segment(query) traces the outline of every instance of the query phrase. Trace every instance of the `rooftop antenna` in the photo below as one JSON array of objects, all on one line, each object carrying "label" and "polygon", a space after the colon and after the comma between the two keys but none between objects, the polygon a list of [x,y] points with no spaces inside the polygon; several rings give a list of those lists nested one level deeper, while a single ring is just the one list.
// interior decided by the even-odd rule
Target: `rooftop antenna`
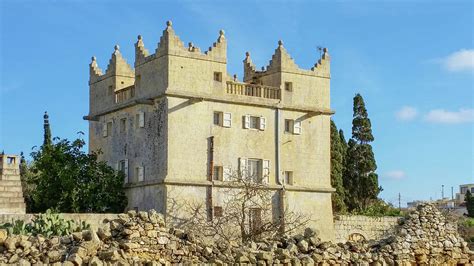
[{"label": "rooftop antenna", "polygon": [[323,47],[321,46],[317,46],[318,52],[319,50],[320,58],[321,59],[322,59],[322,55]]}]

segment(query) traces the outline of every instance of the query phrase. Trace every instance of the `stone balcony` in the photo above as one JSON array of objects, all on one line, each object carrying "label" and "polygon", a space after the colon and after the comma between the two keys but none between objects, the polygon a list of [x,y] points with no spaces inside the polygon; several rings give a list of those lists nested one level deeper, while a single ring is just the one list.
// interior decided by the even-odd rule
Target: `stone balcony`
[{"label": "stone balcony", "polygon": [[242,95],[247,96],[264,98],[281,100],[281,89],[277,87],[273,87],[264,85],[260,85],[244,83],[232,81],[227,81],[226,86],[226,92],[229,94]]}]

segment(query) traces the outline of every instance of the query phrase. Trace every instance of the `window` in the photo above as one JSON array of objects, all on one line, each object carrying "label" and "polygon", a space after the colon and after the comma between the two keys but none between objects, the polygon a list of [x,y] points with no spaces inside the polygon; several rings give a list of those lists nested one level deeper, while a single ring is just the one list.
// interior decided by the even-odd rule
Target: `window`
[{"label": "window", "polygon": [[144,181],[144,168],[143,166],[139,166],[135,168],[135,177],[136,177],[138,182],[140,182]]},{"label": "window", "polygon": [[14,157],[7,157],[7,164],[12,165],[10,164],[15,164],[16,160],[16,158]]},{"label": "window", "polygon": [[301,134],[302,130],[302,128],[301,121],[297,121],[289,119],[285,119],[285,132],[288,133],[297,134],[297,135]]},{"label": "window", "polygon": [[137,122],[136,121],[137,128],[144,128],[145,126],[145,114],[144,112],[140,112],[136,114],[136,120]]},{"label": "window", "polygon": [[284,177],[283,183],[289,185],[293,185],[294,181],[293,180],[293,171],[284,171],[284,174],[283,179]]},{"label": "window", "polygon": [[213,211],[214,215],[213,216],[217,218],[222,217],[223,215],[223,208],[220,206],[214,206],[214,210]]},{"label": "window", "polygon": [[471,187],[470,191],[471,189],[471,193],[474,193],[474,187]]},{"label": "window", "polygon": [[214,112],[213,121],[214,125],[217,125],[230,128],[232,124],[232,117],[231,113],[221,112]]},{"label": "window", "polygon": [[244,118],[244,128],[249,129],[256,129],[265,130],[266,126],[266,118],[261,116],[260,117],[258,116],[245,115]]},{"label": "window", "polygon": [[213,121],[214,125],[218,125],[218,126],[222,125],[222,119],[223,113],[221,112],[214,112]]},{"label": "window", "polygon": [[260,229],[262,225],[262,210],[259,208],[251,208],[250,210],[249,217],[250,231],[253,232],[258,232]]},{"label": "window", "polygon": [[119,161],[117,166],[117,170],[123,173],[125,177],[125,183],[127,183],[129,182],[128,177],[128,160],[126,159],[124,160]]},{"label": "window", "polygon": [[108,95],[113,95],[114,94],[114,90],[112,85],[111,85],[109,86],[108,87]]},{"label": "window", "polygon": [[214,72],[214,81],[222,82],[222,72]]},{"label": "window", "polygon": [[252,159],[240,158],[240,172],[242,176],[250,178],[253,182],[260,183],[268,183],[270,171],[270,161],[268,160],[256,159]]},{"label": "window", "polygon": [[286,91],[290,91],[290,93],[293,89],[293,87],[292,82],[285,82],[285,89]]},{"label": "window", "polygon": [[293,131],[293,129],[294,121],[289,119],[285,119],[285,132],[290,133],[294,132]]},{"label": "window", "polygon": [[223,167],[221,166],[214,166],[213,169],[213,180],[218,181],[222,181],[223,179]]},{"label": "window", "polygon": [[122,118],[121,120],[120,118],[120,131],[121,133],[125,133],[126,131],[126,118]]},{"label": "window", "polygon": [[461,187],[461,194],[466,194],[467,193],[467,189],[469,188],[466,187]]},{"label": "window", "polygon": [[112,122],[108,122],[103,124],[102,131],[103,137],[111,136],[112,130]]}]

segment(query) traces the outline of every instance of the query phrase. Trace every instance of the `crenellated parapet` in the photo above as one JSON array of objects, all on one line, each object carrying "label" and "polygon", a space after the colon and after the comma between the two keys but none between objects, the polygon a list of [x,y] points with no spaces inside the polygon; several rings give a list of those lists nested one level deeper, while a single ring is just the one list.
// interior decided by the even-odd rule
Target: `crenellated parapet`
[{"label": "crenellated parapet", "polygon": [[262,71],[257,71],[255,66],[251,60],[248,52],[246,53],[246,57],[243,62],[244,62],[244,81],[250,81],[254,79],[258,79],[259,77],[279,72],[287,72],[297,74],[307,75],[319,77],[330,78],[330,58],[327,47],[323,49],[323,53],[321,57],[315,65],[309,70],[300,68],[295,62],[283,45],[283,42],[280,40],[276,49],[269,63],[266,67],[262,67]]},{"label": "crenellated parapet", "polygon": [[142,64],[146,59],[149,55],[149,51],[145,48],[141,35],[138,35],[138,39],[136,43],[135,44],[135,61],[134,65],[136,66]]},{"label": "crenellated parapet", "polygon": [[153,57],[157,58],[166,55],[174,55],[203,60],[215,61],[219,62],[226,63],[227,44],[225,36],[223,30],[220,30],[218,39],[213,44],[208,50],[202,53],[200,48],[196,46],[190,41],[187,48],[184,43],[176,33],[172,27],[171,21],[168,21],[166,25],[167,25],[160,39],[160,41]]},{"label": "crenellated parapet", "polygon": [[119,47],[118,45],[115,45],[113,53],[106,70],[106,75],[109,76],[121,75],[122,76],[133,77],[134,75],[134,71],[133,69],[126,61],[122,56],[120,52]]},{"label": "crenellated parapet", "polygon": [[90,72],[90,76],[89,83],[91,84],[97,82],[100,77],[101,76],[103,75],[102,71],[99,67],[95,56],[94,55],[91,59],[91,63],[89,64]]}]

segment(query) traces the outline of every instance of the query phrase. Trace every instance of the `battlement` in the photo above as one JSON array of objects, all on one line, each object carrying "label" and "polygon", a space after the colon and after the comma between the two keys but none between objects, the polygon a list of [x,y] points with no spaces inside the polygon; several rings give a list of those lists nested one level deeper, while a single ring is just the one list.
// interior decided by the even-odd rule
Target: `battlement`
[{"label": "battlement", "polygon": [[310,70],[303,69],[298,66],[283,45],[283,42],[280,40],[271,59],[266,67],[262,67],[261,71],[256,70],[256,67],[252,61],[249,52],[246,53],[246,57],[243,61],[244,65],[244,82],[254,82],[260,78],[260,77],[279,72],[288,72],[296,74],[306,75],[326,78],[330,78],[330,57],[327,48],[323,48],[323,53],[321,57]]},{"label": "battlement", "polygon": [[[98,65],[96,57],[92,57],[90,65],[90,115],[111,108],[116,104],[127,104],[134,100],[154,98],[168,92],[183,92],[201,95],[207,95],[227,97],[231,95],[239,95],[256,97],[273,100],[277,100],[287,105],[308,105],[329,108],[330,57],[327,48],[323,48],[323,53],[317,63],[310,69],[303,69],[298,66],[280,41],[268,65],[258,72],[247,51],[244,61],[244,73],[243,82],[239,82],[236,76],[232,77],[227,71],[227,42],[224,31],[220,29],[218,39],[204,52],[191,42],[186,45],[174,31],[171,21],[167,21],[166,27],[163,31],[154,53],[151,54],[145,46],[143,37],[139,35],[135,44],[135,60],[132,67],[121,55],[119,45],[115,47],[104,73]],[[295,92],[289,93],[294,86]],[[287,83],[291,87],[286,89]]]}]

